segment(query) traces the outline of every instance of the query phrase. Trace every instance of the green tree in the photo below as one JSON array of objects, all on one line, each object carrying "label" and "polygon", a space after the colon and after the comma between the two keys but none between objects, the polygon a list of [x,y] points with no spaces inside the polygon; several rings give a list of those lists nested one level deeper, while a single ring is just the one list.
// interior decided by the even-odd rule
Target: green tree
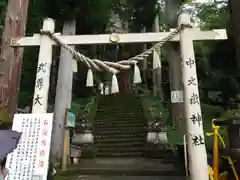
[{"label": "green tree", "polygon": [[237,65],[234,56],[234,49],[233,44],[232,33],[230,30],[230,15],[226,0],[220,2],[216,1],[211,4],[204,4],[196,6],[197,12],[197,17],[200,21],[199,22],[202,29],[227,29],[229,39],[225,41],[215,42],[200,42],[196,43],[196,56],[201,89],[203,93],[202,94],[206,103],[216,103],[225,106],[227,105],[229,100],[235,97],[239,89],[237,72],[236,65]]}]

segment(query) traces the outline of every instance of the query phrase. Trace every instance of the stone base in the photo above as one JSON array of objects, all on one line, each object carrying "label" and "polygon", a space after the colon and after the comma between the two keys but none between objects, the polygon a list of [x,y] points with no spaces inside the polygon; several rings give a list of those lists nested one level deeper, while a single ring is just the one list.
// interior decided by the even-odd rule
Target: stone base
[{"label": "stone base", "polygon": [[92,133],[80,133],[82,134],[77,134],[73,136],[72,140],[72,144],[77,145],[88,144],[92,144],[94,140],[94,137]]},{"label": "stone base", "polygon": [[147,142],[149,143],[160,144],[158,143],[163,144],[169,143],[168,142],[167,133],[165,132],[148,132],[147,135]]}]

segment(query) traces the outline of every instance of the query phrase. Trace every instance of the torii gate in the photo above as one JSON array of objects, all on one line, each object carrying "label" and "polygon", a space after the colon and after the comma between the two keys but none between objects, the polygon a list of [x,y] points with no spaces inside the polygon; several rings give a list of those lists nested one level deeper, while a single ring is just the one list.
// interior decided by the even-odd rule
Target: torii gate
[{"label": "torii gate", "polygon": [[[186,123],[186,133],[188,145],[188,150],[190,174],[190,178],[193,180],[205,180],[209,179],[208,174],[208,167],[206,150],[205,145],[201,111],[197,77],[193,41],[200,40],[222,40],[227,39],[226,29],[206,31],[202,31],[198,28],[190,28],[190,14],[184,12],[179,15],[178,21],[179,25],[186,25],[187,27],[180,31],[179,35],[174,36],[170,41],[176,42],[180,40],[182,61],[182,80],[184,87],[184,103]],[[31,37],[14,38],[11,44],[13,47],[40,46],[36,79],[33,103],[32,113],[47,113],[47,106],[49,86],[50,76],[50,71],[52,60],[52,53],[53,45],[59,45],[48,36],[44,34],[35,34]],[[69,45],[104,44],[112,44],[112,37],[109,33],[103,35],[71,35],[69,36],[59,35],[59,38]],[[156,43],[160,41],[170,33],[168,32],[162,32],[160,33],[144,33],[122,34],[118,34],[116,38],[118,39],[117,43]],[[54,32],[55,24],[52,19],[46,18],[48,19],[44,19],[42,30],[47,31]],[[41,78],[43,88],[38,86],[38,82]]]}]

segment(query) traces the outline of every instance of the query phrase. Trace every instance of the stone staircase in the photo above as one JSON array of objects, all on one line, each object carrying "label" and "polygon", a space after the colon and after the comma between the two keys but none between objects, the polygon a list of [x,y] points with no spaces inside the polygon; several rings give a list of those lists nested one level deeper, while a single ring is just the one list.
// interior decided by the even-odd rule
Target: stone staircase
[{"label": "stone staircase", "polygon": [[[110,180],[133,180],[137,179],[144,180],[181,180],[185,179],[184,174],[184,164],[176,162],[179,160],[172,161],[168,159],[160,158],[153,159],[144,157],[144,150],[146,142],[147,132],[147,119],[144,117],[140,99],[132,94],[116,94],[114,95],[104,96],[100,98],[96,115],[95,121],[93,125],[94,143],[94,147],[96,150],[96,158],[90,159],[80,159],[79,164],[74,165],[70,165],[66,171],[59,171],[54,179],[59,180],[103,180],[101,179]],[[163,154],[166,153],[162,151]]]},{"label": "stone staircase", "polygon": [[99,102],[95,120],[94,129],[93,131],[95,139],[94,142],[96,150],[97,150],[96,155],[98,157],[143,157],[143,151],[146,140],[147,126],[147,120],[144,116],[142,111],[140,99],[132,94],[118,94],[116,95],[111,95],[102,97]]}]

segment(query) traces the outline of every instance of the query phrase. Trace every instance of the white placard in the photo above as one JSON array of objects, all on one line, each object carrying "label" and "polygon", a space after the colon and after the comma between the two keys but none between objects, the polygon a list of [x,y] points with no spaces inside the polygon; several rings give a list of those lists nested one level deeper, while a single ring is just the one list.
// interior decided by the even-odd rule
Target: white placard
[{"label": "white placard", "polygon": [[78,71],[78,64],[76,59],[72,59],[72,72],[77,73]]},{"label": "white placard", "polygon": [[14,117],[12,129],[15,131],[22,132],[22,136],[21,137],[17,148],[13,152],[8,155],[6,164],[6,168],[8,168],[9,172],[5,180],[32,180],[36,179],[41,180],[46,180],[48,171],[49,157],[51,140],[53,117],[53,113],[49,114],[15,114]]},{"label": "white placard", "polygon": [[171,94],[171,102],[174,103],[183,103],[183,91],[172,91]]}]

